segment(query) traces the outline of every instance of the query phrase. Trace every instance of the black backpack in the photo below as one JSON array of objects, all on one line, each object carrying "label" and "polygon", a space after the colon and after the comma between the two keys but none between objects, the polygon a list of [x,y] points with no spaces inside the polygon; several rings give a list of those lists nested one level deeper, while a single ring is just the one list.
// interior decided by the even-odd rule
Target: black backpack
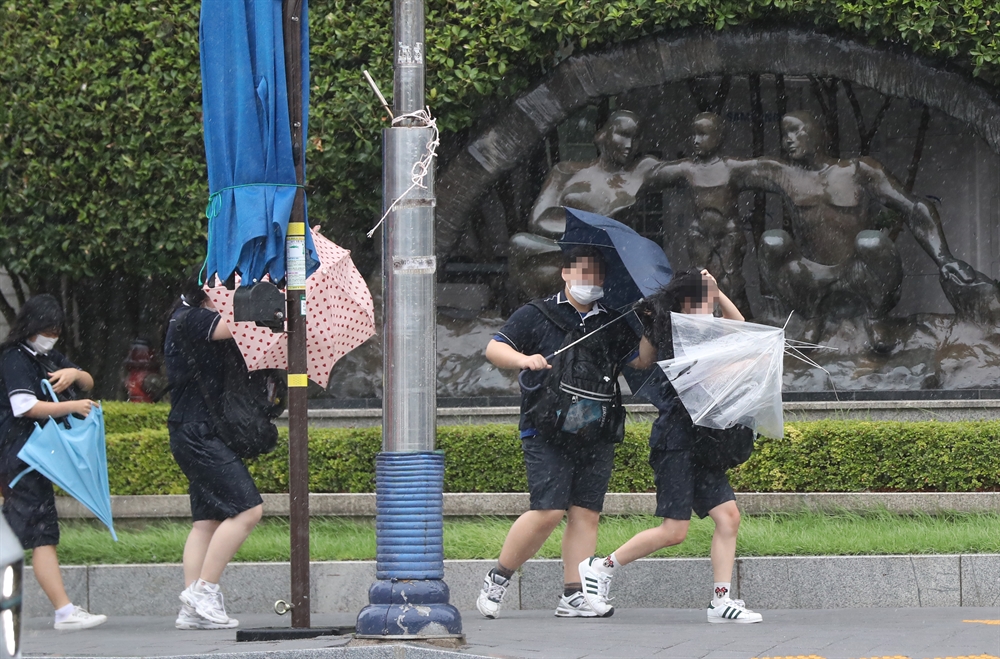
[{"label": "black backpack", "polygon": [[[528,427],[534,428],[543,437],[556,440],[583,442],[621,442],[624,437],[625,411],[618,382],[618,364],[610,354],[608,344],[599,338],[583,340],[551,359],[552,369],[541,372],[544,378],[539,386],[529,386],[520,378],[522,387],[532,395],[525,411]],[[550,321],[565,332],[564,347],[585,336],[581,328],[557,317],[540,300],[529,303],[536,308]],[[590,333],[600,332],[603,327]]]},{"label": "black backpack", "polygon": [[692,450],[692,460],[702,466],[712,468],[720,468],[726,470],[739,466],[748,460],[753,452],[755,436],[754,431],[742,425],[737,425],[726,429],[719,429],[696,426]]},{"label": "black backpack", "polygon": [[234,342],[223,353],[224,384],[222,396],[216,400],[211,399],[203,379],[193,348],[184,332],[183,324],[188,312],[184,312],[177,320],[178,344],[187,360],[192,379],[196,382],[211,417],[214,430],[223,443],[241,458],[248,459],[273,451],[277,444],[278,432],[273,420],[284,411],[287,393],[287,386],[283,371],[275,370],[248,371],[244,360]]}]

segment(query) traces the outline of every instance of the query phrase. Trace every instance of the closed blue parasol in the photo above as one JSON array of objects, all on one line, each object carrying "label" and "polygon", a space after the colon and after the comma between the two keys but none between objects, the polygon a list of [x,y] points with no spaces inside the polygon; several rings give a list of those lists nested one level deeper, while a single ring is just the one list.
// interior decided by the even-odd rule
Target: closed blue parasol
[{"label": "closed blue parasol", "polygon": [[605,259],[607,270],[605,274],[603,303],[620,311],[669,283],[674,273],[662,248],[654,242],[640,235],[626,225],[604,216],[566,207],[566,230],[558,242],[563,250],[567,250],[579,245],[590,245],[600,248]]},{"label": "closed blue parasol", "polygon": [[[109,528],[113,538],[118,541],[113,525],[106,453],[104,420],[101,406],[94,406],[86,418],[79,419],[71,415],[66,418],[67,426],[49,417],[43,426],[36,423],[35,429],[18,454],[18,458],[28,464],[29,468],[10,483],[12,488],[24,473],[33,470],[37,471],[93,512],[95,516]],[[43,387],[47,389],[53,400],[59,401],[48,380],[42,380]]]},{"label": "closed blue parasol", "polygon": [[[297,186],[288,108],[281,0],[203,0],[201,12],[200,47],[203,93],[203,120],[210,195],[206,214],[209,220],[206,276],[217,273],[223,281],[238,271],[246,284],[258,281],[266,274],[275,282],[286,278],[286,237]],[[301,18],[302,49],[302,144],[297,147],[304,150],[308,109],[308,20],[304,1]],[[307,275],[319,265],[310,234],[306,232]]]}]

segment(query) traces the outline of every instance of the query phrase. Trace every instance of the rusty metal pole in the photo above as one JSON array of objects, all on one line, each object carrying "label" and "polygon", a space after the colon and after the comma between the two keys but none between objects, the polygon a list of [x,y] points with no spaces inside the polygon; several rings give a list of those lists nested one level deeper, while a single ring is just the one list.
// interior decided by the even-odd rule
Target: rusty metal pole
[{"label": "rusty metal pole", "polygon": [[[304,188],[298,187],[296,193],[287,235],[286,250],[288,373],[289,481],[292,628],[310,628],[310,611],[309,496],[308,475],[308,409],[307,388],[305,214]],[[290,126],[297,185],[304,186],[303,112],[302,29],[302,0],[285,0],[283,7],[284,54]]]}]

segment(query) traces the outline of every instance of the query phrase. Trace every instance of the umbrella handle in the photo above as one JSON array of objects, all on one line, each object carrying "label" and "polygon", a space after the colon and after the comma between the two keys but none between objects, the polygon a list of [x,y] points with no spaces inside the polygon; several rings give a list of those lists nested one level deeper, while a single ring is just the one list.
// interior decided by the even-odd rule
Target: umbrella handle
[{"label": "umbrella handle", "polygon": [[[518,376],[518,382],[523,391],[530,392],[534,392],[541,388],[544,382],[544,377],[537,385],[531,386],[526,383],[525,376],[533,371],[530,369],[522,369]],[[547,362],[557,355],[560,352],[558,351],[550,355],[545,358]]]}]

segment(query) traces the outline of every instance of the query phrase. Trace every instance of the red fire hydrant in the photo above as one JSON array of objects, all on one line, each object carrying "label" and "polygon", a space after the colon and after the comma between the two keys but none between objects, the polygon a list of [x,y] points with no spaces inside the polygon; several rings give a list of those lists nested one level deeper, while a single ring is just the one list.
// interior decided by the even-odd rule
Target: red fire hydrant
[{"label": "red fire hydrant", "polygon": [[159,361],[149,342],[143,339],[135,339],[124,364],[126,373],[124,382],[129,398],[129,402],[142,403],[151,403],[156,401],[161,391],[162,377],[159,372]]}]

